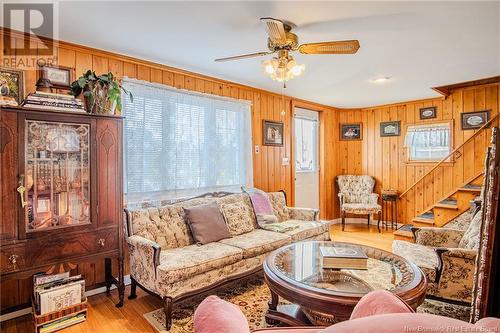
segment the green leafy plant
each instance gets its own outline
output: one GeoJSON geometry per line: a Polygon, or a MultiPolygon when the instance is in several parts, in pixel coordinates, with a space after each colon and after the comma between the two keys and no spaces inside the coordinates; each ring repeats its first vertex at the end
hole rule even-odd
{"type": "Polygon", "coordinates": [[[89,70],[69,85],[71,89],[70,94],[76,97],[83,93],[88,112],[97,113],[113,113],[116,108],[120,110],[122,105],[121,100],[121,92],[123,92],[129,96],[133,102],[133,97],[131,93],[121,86],[111,72],[106,74],[98,75],[93,71],[89,70]]]}

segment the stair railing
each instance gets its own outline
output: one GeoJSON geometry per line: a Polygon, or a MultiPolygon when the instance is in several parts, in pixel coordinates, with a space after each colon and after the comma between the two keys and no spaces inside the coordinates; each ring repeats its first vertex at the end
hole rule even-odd
{"type": "Polygon", "coordinates": [[[419,183],[435,170],[442,164],[448,160],[452,156],[456,153],[469,142],[472,140],[480,133],[485,129],[489,127],[491,123],[499,117],[500,113],[498,113],[489,120],[482,126],[470,137],[466,140],[459,146],[438,162],[427,172],[410,186],[399,196],[400,199],[405,195],[419,183]]]}

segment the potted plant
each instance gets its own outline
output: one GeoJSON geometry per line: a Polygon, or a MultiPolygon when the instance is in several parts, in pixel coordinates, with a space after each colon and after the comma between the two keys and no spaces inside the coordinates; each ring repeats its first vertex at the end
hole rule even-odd
{"type": "Polygon", "coordinates": [[[89,70],[81,76],[78,79],[71,83],[71,94],[76,97],[83,93],[84,100],[86,105],[87,112],[102,114],[114,114],[116,109],[121,109],[121,93],[122,91],[129,96],[132,101],[133,99],[132,94],[121,86],[111,72],[106,74],[98,75],[93,71],[89,70]]]}

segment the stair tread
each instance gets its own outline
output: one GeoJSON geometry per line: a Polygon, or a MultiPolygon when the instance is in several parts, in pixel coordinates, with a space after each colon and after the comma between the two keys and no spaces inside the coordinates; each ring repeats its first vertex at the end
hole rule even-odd
{"type": "Polygon", "coordinates": [[[434,214],[431,212],[426,212],[422,214],[417,216],[419,218],[428,219],[432,219],[434,218],[434,214]]]}
{"type": "Polygon", "coordinates": [[[399,228],[395,231],[392,233],[395,235],[413,238],[413,234],[411,230],[411,228],[414,226],[411,224],[405,224],[399,228]]]}
{"type": "Polygon", "coordinates": [[[463,186],[459,189],[465,190],[478,191],[482,190],[481,189],[481,186],[479,185],[472,184],[468,184],[463,186]]]}
{"type": "Polygon", "coordinates": [[[457,205],[458,201],[456,199],[452,199],[448,198],[449,199],[445,199],[439,202],[439,204],[450,205],[457,205]]]}

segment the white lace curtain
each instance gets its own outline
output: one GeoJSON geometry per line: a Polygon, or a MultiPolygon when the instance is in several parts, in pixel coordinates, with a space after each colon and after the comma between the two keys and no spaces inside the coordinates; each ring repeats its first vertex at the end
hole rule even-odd
{"type": "Polygon", "coordinates": [[[153,197],[167,199],[194,195],[210,191],[239,189],[242,185],[253,186],[251,127],[250,102],[181,90],[162,85],[125,78],[122,86],[133,93],[133,103],[127,95],[122,95],[123,103],[122,113],[125,117],[124,140],[125,191],[128,199],[135,197],[141,200],[153,197]]]}
{"type": "Polygon", "coordinates": [[[448,124],[435,124],[433,125],[429,125],[409,126],[407,132],[405,140],[405,147],[444,147],[449,146],[450,128],[448,124]]]}

